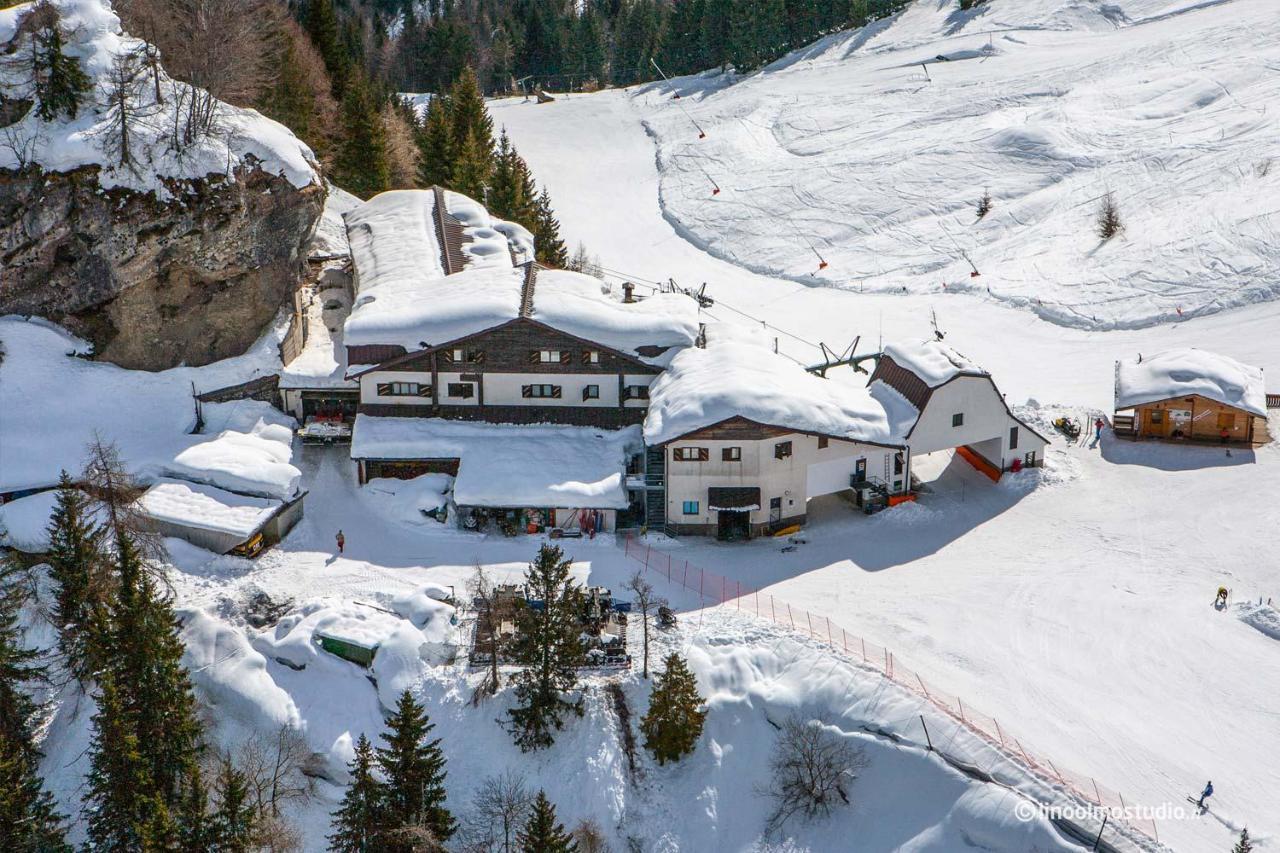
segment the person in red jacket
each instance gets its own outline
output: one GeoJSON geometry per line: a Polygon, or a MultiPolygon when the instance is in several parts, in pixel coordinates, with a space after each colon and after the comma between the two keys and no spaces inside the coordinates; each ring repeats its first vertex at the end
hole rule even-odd
{"type": "Polygon", "coordinates": [[[341,528],[337,533],[335,537],[339,555],[344,554],[345,538],[341,528]]]}

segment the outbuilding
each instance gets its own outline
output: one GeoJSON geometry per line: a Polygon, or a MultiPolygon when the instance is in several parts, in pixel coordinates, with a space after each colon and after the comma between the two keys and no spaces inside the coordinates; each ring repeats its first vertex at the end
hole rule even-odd
{"type": "Polygon", "coordinates": [[[1113,422],[1117,435],[1129,437],[1244,444],[1266,441],[1266,396],[1262,369],[1244,364],[1224,355],[1192,348],[1183,348],[1117,362],[1115,373],[1115,415],[1113,422]]]}
{"type": "Polygon", "coordinates": [[[253,557],[267,547],[280,541],[302,516],[304,491],[287,500],[239,494],[208,485],[167,478],[158,480],[140,498],[139,505],[159,534],[185,540],[214,553],[253,557]]]}

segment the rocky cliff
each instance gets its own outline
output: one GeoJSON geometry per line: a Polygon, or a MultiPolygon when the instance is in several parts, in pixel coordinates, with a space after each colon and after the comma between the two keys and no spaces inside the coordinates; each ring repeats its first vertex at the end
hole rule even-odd
{"type": "Polygon", "coordinates": [[[94,165],[67,172],[48,172],[38,167],[0,171],[0,313],[35,314],[55,320],[94,343],[97,356],[128,367],[157,370],[183,363],[198,365],[244,352],[285,304],[304,270],[303,247],[322,211],[325,190],[318,182],[301,188],[246,161],[229,181],[224,175],[172,183],[165,201],[153,193],[124,188],[102,189],[94,165]]]}
{"type": "Polygon", "coordinates": [[[19,5],[0,10],[0,175],[0,312],[43,316],[63,324],[95,344],[95,355],[128,367],[156,370],[184,363],[198,365],[243,352],[271,322],[304,273],[304,247],[323,211],[325,190],[311,151],[286,128],[254,111],[218,102],[158,69],[138,85],[145,44],[123,32],[108,0],[52,0],[52,6],[19,5]],[[38,46],[60,41],[64,63],[75,63],[86,79],[73,110],[39,86],[50,74],[38,46]]]}

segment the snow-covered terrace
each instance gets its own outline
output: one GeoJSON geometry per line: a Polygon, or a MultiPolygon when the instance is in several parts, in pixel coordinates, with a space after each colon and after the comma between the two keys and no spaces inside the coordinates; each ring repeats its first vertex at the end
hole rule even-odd
{"type": "Polygon", "coordinates": [[[1263,371],[1224,355],[1193,348],[1180,348],[1148,356],[1118,361],[1116,375],[1116,410],[1122,410],[1149,403],[1195,395],[1263,417],[1267,416],[1263,371]]]}
{"type": "Polygon", "coordinates": [[[355,460],[458,459],[460,463],[454,485],[454,502],[463,506],[621,509],[629,506],[623,479],[628,455],[640,448],[640,428],[634,427],[614,431],[575,426],[494,424],[440,419],[379,417],[359,414],[354,425],[351,455],[355,460]]]}
{"type": "Polygon", "coordinates": [[[809,374],[801,365],[771,350],[753,337],[724,325],[708,328],[706,348],[688,348],[676,354],[666,372],[651,386],[649,411],[644,426],[645,441],[656,446],[736,416],[763,424],[870,443],[897,445],[905,443],[896,426],[907,414],[890,408],[865,388],[809,374]]]}

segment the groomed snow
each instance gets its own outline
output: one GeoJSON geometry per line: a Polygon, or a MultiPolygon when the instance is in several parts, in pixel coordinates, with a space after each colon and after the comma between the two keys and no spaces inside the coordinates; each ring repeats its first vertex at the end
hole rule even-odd
{"type": "Polygon", "coordinates": [[[355,459],[461,459],[453,490],[454,502],[463,506],[622,509],[629,505],[623,482],[628,453],[640,450],[640,427],[610,430],[571,426],[494,424],[426,418],[374,417],[359,413],[353,429],[351,456],[355,459]]]}
{"type": "Polygon", "coordinates": [[[946,344],[935,339],[914,343],[887,343],[883,351],[899,365],[911,371],[931,388],[937,387],[960,375],[987,376],[987,372],[946,344]]]}
{"type": "Polygon", "coordinates": [[[757,339],[726,324],[708,326],[706,347],[681,350],[672,360],[669,368],[651,385],[649,410],[644,425],[645,442],[656,446],[733,417],[742,417],[762,424],[887,445],[904,443],[901,435],[895,432],[885,406],[864,388],[810,374],[800,364],[775,353],[757,339]]]}
{"type": "Polygon", "coordinates": [[[1263,417],[1267,415],[1263,371],[1224,355],[1193,348],[1181,348],[1156,354],[1119,360],[1116,374],[1116,410],[1123,410],[1148,403],[1196,395],[1263,417]]]}
{"type": "Polygon", "coordinates": [[[166,478],[157,481],[140,498],[141,510],[153,519],[241,536],[246,538],[263,526],[283,504],[278,500],[236,494],[207,485],[166,478]]]}
{"type": "MultiPolygon", "coordinates": [[[[233,181],[235,168],[255,164],[268,173],[281,175],[299,189],[320,180],[313,152],[285,127],[253,110],[218,104],[219,128],[177,154],[171,149],[168,123],[162,119],[136,122],[131,133],[131,147],[138,162],[133,168],[120,166],[103,148],[110,119],[89,100],[81,105],[75,120],[60,116],[51,122],[43,122],[34,109],[4,131],[11,144],[0,146],[0,168],[15,169],[30,161],[50,171],[67,172],[86,166],[99,166],[97,179],[103,188],[121,187],[154,193],[164,199],[172,193],[165,180],[197,179],[223,174],[233,181]]],[[[94,83],[94,92],[105,90],[114,57],[141,47],[142,41],[125,34],[108,0],[54,0],[67,34],[64,51],[80,60],[82,68],[94,83]]],[[[140,114],[170,115],[177,84],[161,71],[160,86],[167,103],[156,105],[153,85],[140,86],[134,109],[140,114]]],[[[0,46],[12,39],[19,17],[33,6],[29,2],[0,11],[0,46]]],[[[0,85],[7,93],[26,98],[30,93],[30,83],[15,66],[14,70],[0,69],[0,85]]],[[[16,49],[29,50],[25,43],[16,49]]]]}

